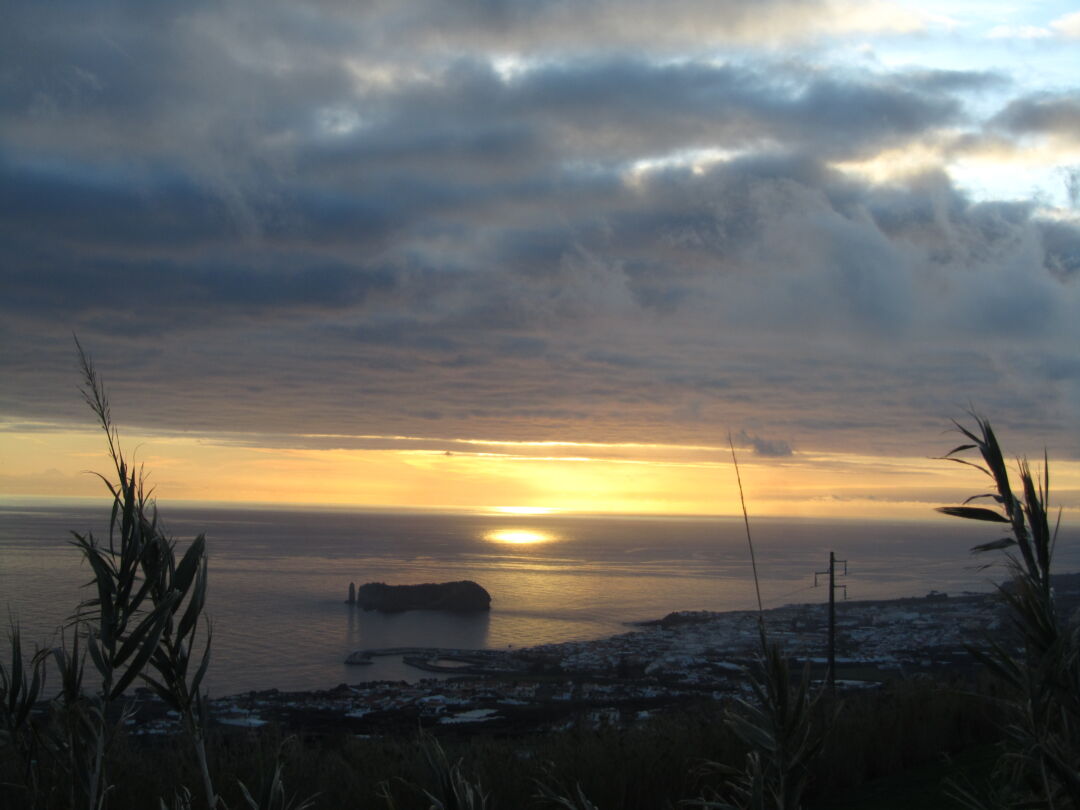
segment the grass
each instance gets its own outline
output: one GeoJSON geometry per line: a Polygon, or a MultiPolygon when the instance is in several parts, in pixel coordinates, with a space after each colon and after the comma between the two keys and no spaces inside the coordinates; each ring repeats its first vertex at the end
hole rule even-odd
{"type": "MultiPolygon", "coordinates": [[[[704,760],[743,763],[748,747],[724,724],[724,705],[706,700],[698,706],[655,717],[629,728],[581,726],[562,732],[495,738],[443,734],[438,738],[449,763],[461,762],[460,773],[490,794],[489,808],[560,807],[538,801],[538,780],[552,787],[560,798],[572,797],[576,789],[599,809],[658,810],[681,799],[724,788],[722,773],[701,770],[704,760]]],[[[280,781],[287,797],[314,797],[315,808],[386,808],[379,795],[383,782],[389,786],[398,810],[428,810],[432,803],[422,791],[439,796],[440,784],[416,735],[367,740],[344,735],[286,737],[273,727],[255,731],[209,732],[206,741],[207,758],[224,807],[246,808],[239,781],[255,791],[280,764],[280,781]]],[[[885,692],[841,698],[845,704],[821,757],[811,766],[805,800],[807,808],[827,808],[834,799],[857,798],[881,780],[914,773],[928,786],[943,754],[954,756],[995,733],[982,705],[967,693],[967,685],[918,682],[894,685],[885,692]]],[[[118,775],[109,794],[109,808],[156,808],[159,797],[169,798],[185,787],[199,784],[199,770],[185,738],[143,739],[120,732],[108,750],[108,772],[118,775]]],[[[14,810],[32,807],[17,795],[0,791],[0,806],[14,810]]],[[[47,810],[66,807],[64,795],[36,805],[47,810]]]]}
{"type": "Polygon", "coordinates": [[[811,805],[812,810],[910,810],[915,807],[921,810],[958,810],[960,804],[950,795],[949,784],[958,780],[984,780],[989,778],[995,767],[1000,751],[998,745],[984,744],[967,748],[952,756],[942,755],[922,764],[911,766],[895,774],[879,778],[850,789],[832,792],[818,804],[811,805]]]}

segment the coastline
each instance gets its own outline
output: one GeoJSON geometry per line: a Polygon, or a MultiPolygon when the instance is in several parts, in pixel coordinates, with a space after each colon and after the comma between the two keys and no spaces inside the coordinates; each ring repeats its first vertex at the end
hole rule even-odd
{"type": "MultiPolygon", "coordinates": [[[[212,700],[215,722],[218,727],[250,729],[269,724],[305,732],[374,735],[415,733],[417,726],[466,733],[527,733],[564,728],[568,722],[625,723],[705,699],[720,700],[749,694],[746,669],[754,664],[760,647],[757,611],[719,612],[677,611],[659,619],[639,623],[627,632],[601,639],[541,645],[517,650],[473,650],[421,647],[402,647],[357,651],[351,656],[360,676],[367,659],[397,654],[418,670],[443,675],[414,682],[388,681],[342,683],[332,689],[300,692],[253,691],[212,700]]],[[[843,690],[881,688],[896,681],[925,675],[967,677],[975,670],[969,646],[1006,627],[997,593],[967,593],[954,596],[932,593],[925,597],[837,602],[837,684],[843,690]]],[[[779,643],[797,664],[808,664],[816,680],[824,678],[827,630],[826,603],[786,605],[763,612],[769,640],[779,643]]],[[[145,693],[132,727],[135,734],[170,734],[174,724],[145,693]]],[[[1061,576],[1057,593],[1070,611],[1080,604],[1080,574],[1061,576]]]]}

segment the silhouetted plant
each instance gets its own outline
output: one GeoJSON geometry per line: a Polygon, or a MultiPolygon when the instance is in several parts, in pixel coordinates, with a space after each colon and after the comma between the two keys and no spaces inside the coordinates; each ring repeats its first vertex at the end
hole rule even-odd
{"type": "MultiPolygon", "coordinates": [[[[470,779],[463,774],[461,758],[451,763],[441,744],[431,735],[421,731],[417,744],[434,782],[430,790],[405,780],[399,780],[408,787],[423,794],[430,803],[429,810],[488,810],[489,793],[476,781],[470,779]]],[[[380,785],[378,796],[382,798],[389,810],[396,810],[397,804],[387,781],[380,785]]]]}
{"type": "MultiPolygon", "coordinates": [[[[81,392],[105,433],[116,480],[98,473],[112,497],[108,544],[99,543],[92,533],[74,533],[75,544],[92,569],[95,594],[80,605],[71,622],[84,634],[89,656],[102,680],[91,718],[103,718],[80,724],[88,733],[95,728],[94,755],[86,785],[86,797],[93,807],[105,790],[104,755],[108,730],[103,723],[109,707],[138,678],[146,682],[180,717],[191,738],[200,769],[207,807],[218,804],[205,756],[206,699],[200,688],[209,663],[210,634],[207,628],[198,665],[191,668],[198,645],[196,635],[206,596],[207,564],[205,537],[199,534],[177,563],[174,545],[158,528],[157,512],[144,485],[143,473],[130,465],[122,452],[107,396],[90,359],[76,340],[83,381],[81,392]]],[[[75,690],[64,690],[65,710],[76,710],[80,703],[75,690]]],[[[78,665],[77,654],[60,663],[68,668],[78,665]]]]}
{"type": "MultiPolygon", "coordinates": [[[[159,530],[156,511],[145,488],[141,470],[135,470],[124,457],[111,416],[109,403],[91,360],[75,340],[83,379],[82,394],[105,433],[116,479],[99,474],[112,496],[108,541],[102,544],[90,533],[72,532],[75,545],[91,569],[91,596],[79,604],[51,655],[61,681],[46,721],[35,722],[31,711],[43,688],[48,651],[37,650],[25,667],[18,628],[11,629],[12,665],[0,669],[0,751],[19,758],[27,806],[34,807],[44,801],[38,770],[46,760],[52,769],[50,795],[55,797],[63,784],[65,806],[93,810],[103,807],[110,790],[107,753],[113,738],[130,715],[131,705],[123,700],[124,693],[137,679],[146,682],[180,716],[193,742],[203,780],[207,808],[217,804],[205,756],[206,699],[200,688],[209,662],[209,629],[205,632],[201,655],[196,657],[198,625],[205,602],[207,575],[205,538],[200,534],[177,562],[173,543],[159,530]],[[87,657],[98,675],[94,690],[84,686],[87,657]]],[[[187,801],[178,793],[177,805],[187,801]]]]}
{"type": "Polygon", "coordinates": [[[1010,624],[1016,635],[1013,641],[990,640],[989,650],[971,650],[1010,689],[1012,697],[1002,702],[1010,722],[1006,725],[1006,751],[999,771],[1008,778],[996,793],[980,796],[972,789],[956,787],[955,794],[970,807],[1042,807],[1055,809],[1080,807],[1080,629],[1075,620],[1068,624],[1060,618],[1054,598],[1051,572],[1060,514],[1052,530],[1049,515],[1049,466],[1045,451],[1041,475],[1034,473],[1026,459],[1016,461],[1022,494],[1015,495],[1000,446],[988,420],[972,413],[976,426],[972,431],[957,423],[956,428],[970,441],[949,451],[944,458],[971,466],[991,477],[995,490],[968,498],[962,506],[939,508],[941,512],[958,517],[1008,525],[1010,535],[973,547],[975,553],[1003,551],[1012,579],[998,589],[1009,610],[1010,624]],[[982,464],[956,457],[971,449],[979,452],[982,464]],[[976,500],[990,501],[997,507],[969,506],[976,500]]]}
{"type": "Polygon", "coordinates": [[[598,810],[597,806],[591,802],[582,789],[580,783],[575,783],[572,788],[565,784],[553,771],[549,764],[546,780],[536,780],[536,786],[537,790],[535,798],[541,804],[563,810],[598,810]]]}
{"type": "Polygon", "coordinates": [[[25,793],[31,804],[35,802],[38,794],[38,777],[37,754],[39,746],[39,734],[32,720],[32,712],[44,686],[47,651],[36,650],[28,662],[24,662],[20,629],[14,621],[10,621],[8,637],[11,650],[11,663],[9,668],[0,664],[0,756],[9,756],[17,760],[17,768],[21,782],[19,786],[25,793]]]}
{"type": "Polygon", "coordinates": [[[286,739],[278,746],[272,768],[263,770],[261,784],[256,788],[256,792],[252,793],[243,781],[237,780],[243,799],[248,810],[310,810],[314,805],[315,795],[302,799],[295,795],[287,796],[282,775],[284,746],[290,741],[286,739]]]}
{"type": "Polygon", "coordinates": [[[804,667],[801,677],[794,686],[788,660],[778,645],[769,644],[760,661],[760,669],[749,678],[755,701],[735,699],[734,706],[725,711],[725,721],[731,729],[750,749],[741,769],[717,762],[706,763],[704,768],[726,776],[725,789],[683,804],[714,810],[798,810],[812,772],[811,768],[822,746],[823,738],[818,720],[820,692],[815,693],[811,687],[808,668],[804,667]]]}
{"type": "Polygon", "coordinates": [[[736,473],[757,598],[760,655],[758,670],[750,673],[749,681],[756,700],[752,702],[736,698],[734,707],[725,711],[725,721],[731,729],[750,749],[741,769],[714,762],[706,763],[706,767],[727,777],[726,790],[684,802],[688,805],[719,810],[799,810],[811,772],[811,766],[822,746],[823,738],[817,716],[821,692],[812,692],[808,667],[804,667],[799,683],[793,687],[789,661],[779,646],[768,641],[753,543],[738,463],[733,443],[729,437],[733,463],[736,473]]]}

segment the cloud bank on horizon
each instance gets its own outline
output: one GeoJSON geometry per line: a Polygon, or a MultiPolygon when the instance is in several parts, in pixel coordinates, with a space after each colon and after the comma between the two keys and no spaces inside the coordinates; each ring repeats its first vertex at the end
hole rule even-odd
{"type": "Polygon", "coordinates": [[[411,438],[724,445],[729,429],[760,456],[782,460],[803,449],[884,455],[941,451],[941,428],[973,402],[1027,451],[1080,459],[1080,16],[1063,3],[655,0],[414,2],[142,3],[14,2],[0,34],[0,376],[0,417],[7,432],[86,420],[74,384],[72,330],[92,349],[126,421],[151,431],[234,436],[233,441],[295,448],[400,446],[411,438]]]}

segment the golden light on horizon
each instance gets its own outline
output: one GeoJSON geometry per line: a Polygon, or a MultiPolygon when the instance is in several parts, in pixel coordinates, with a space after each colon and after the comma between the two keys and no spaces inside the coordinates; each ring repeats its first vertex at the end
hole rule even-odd
{"type": "Polygon", "coordinates": [[[555,538],[549,533],[531,529],[502,529],[488,532],[483,537],[489,542],[512,545],[530,545],[549,542],[555,538]]]}
{"type": "MultiPolygon", "coordinates": [[[[464,510],[506,519],[505,530],[531,529],[528,517],[579,514],[739,514],[738,492],[728,456],[691,446],[610,446],[610,454],[581,458],[576,447],[565,457],[546,449],[543,455],[447,453],[396,448],[291,448],[230,443],[227,438],[163,435],[137,431],[122,437],[133,459],[145,465],[156,494],[165,501],[179,500],[391,508],[464,510]]],[[[926,457],[889,457],[825,451],[803,451],[780,459],[745,456],[743,478],[752,517],[777,516],[932,519],[934,507],[962,500],[980,484],[975,472],[926,457]]],[[[85,470],[106,469],[108,460],[98,432],[43,425],[33,431],[0,430],[0,457],[5,461],[0,480],[0,498],[102,496],[102,482],[85,470]]],[[[1080,521],[1080,461],[1052,459],[1055,502],[1064,507],[1068,521],[1080,521]]],[[[559,539],[514,534],[488,539],[510,545],[525,545],[559,539]]]]}
{"type": "Polygon", "coordinates": [[[520,506],[498,506],[492,507],[492,511],[501,514],[520,515],[524,516],[537,515],[546,515],[557,511],[556,509],[549,507],[518,505],[520,506]]]}

